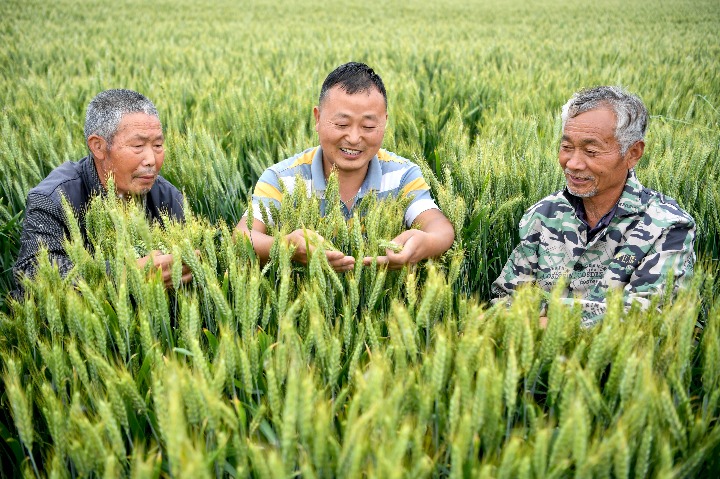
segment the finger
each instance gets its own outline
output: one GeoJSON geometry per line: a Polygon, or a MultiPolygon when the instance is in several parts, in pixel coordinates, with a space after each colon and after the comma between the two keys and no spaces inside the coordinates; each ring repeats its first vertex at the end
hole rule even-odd
{"type": "MultiPolygon", "coordinates": [[[[377,259],[377,264],[380,265],[386,265],[389,263],[389,259],[388,256],[378,256],[377,259]]],[[[371,261],[372,263],[372,259],[371,257],[371,261]]]]}
{"type": "Polygon", "coordinates": [[[193,273],[182,274],[181,281],[184,285],[185,284],[191,281],[193,277],[192,274],[193,273]]]}
{"type": "Polygon", "coordinates": [[[392,239],[393,242],[404,245],[410,238],[412,238],[417,230],[405,230],[399,235],[392,239]]]}
{"type": "Polygon", "coordinates": [[[346,258],[346,256],[342,251],[334,250],[326,250],[325,253],[328,260],[328,261],[332,261],[340,259],[346,258]]]}
{"type": "Polygon", "coordinates": [[[154,256],[153,261],[154,265],[164,270],[172,265],[173,260],[173,256],[170,254],[159,254],[154,256]]]}
{"type": "Polygon", "coordinates": [[[352,271],[354,268],[354,262],[349,264],[345,263],[336,265],[331,265],[334,271],[339,272],[343,272],[352,271]]]}
{"type": "Polygon", "coordinates": [[[354,257],[350,256],[340,256],[342,257],[332,260],[327,261],[331,267],[337,271],[345,271],[353,268],[355,263],[354,257]]]}
{"type": "Polygon", "coordinates": [[[304,239],[305,235],[306,236],[311,239],[316,239],[320,241],[324,241],[324,237],[317,232],[317,231],[309,229],[300,229],[296,231],[300,232],[304,239]]]}

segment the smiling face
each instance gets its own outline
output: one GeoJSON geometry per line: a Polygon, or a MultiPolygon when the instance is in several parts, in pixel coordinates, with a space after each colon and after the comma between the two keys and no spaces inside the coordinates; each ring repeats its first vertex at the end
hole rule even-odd
{"type": "Polygon", "coordinates": [[[106,186],[108,175],[113,174],[117,193],[122,195],[129,194],[138,195],[145,194],[150,191],[159,173],[164,161],[164,140],[161,124],[157,117],[143,113],[132,113],[123,116],[110,146],[104,138],[97,135],[91,135],[88,139],[88,145],[95,159],[95,163],[101,183],[106,186]]]}
{"type": "Polygon", "coordinates": [[[620,196],[624,187],[629,169],[634,167],[644,151],[644,143],[639,141],[632,145],[623,156],[620,151],[620,145],[615,136],[616,117],[613,111],[607,108],[598,108],[580,114],[566,121],[559,152],[559,162],[564,171],[568,189],[573,195],[584,198],[592,198],[594,202],[605,204],[614,204],[620,196]]]}
{"type": "Polygon", "coordinates": [[[323,153],[323,163],[326,177],[334,165],[341,176],[360,175],[364,178],[370,161],[377,153],[382,143],[387,119],[386,103],[383,95],[375,88],[349,95],[339,85],[330,89],[320,105],[314,108],[315,126],[323,153]]]}

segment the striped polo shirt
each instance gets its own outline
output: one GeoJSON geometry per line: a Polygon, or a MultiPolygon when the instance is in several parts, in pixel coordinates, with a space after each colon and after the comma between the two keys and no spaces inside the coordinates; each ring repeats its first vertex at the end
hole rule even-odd
{"type": "MultiPolygon", "coordinates": [[[[378,153],[371,159],[366,176],[357,195],[353,206],[358,205],[366,194],[374,192],[380,200],[389,196],[405,195],[411,196],[412,200],[405,212],[404,218],[406,226],[410,227],[419,214],[427,210],[439,208],[431,196],[429,186],[423,177],[420,168],[412,162],[393,153],[380,149],[378,153]]],[[[254,218],[263,221],[260,206],[262,202],[269,209],[269,204],[274,203],[279,209],[283,194],[292,195],[298,175],[305,183],[308,194],[314,194],[320,198],[321,215],[325,215],[325,202],[324,195],[327,184],[324,174],[321,146],[316,146],[265,169],[254,189],[252,198],[254,218]]],[[[346,219],[352,218],[353,210],[341,202],[342,211],[346,219]]]]}

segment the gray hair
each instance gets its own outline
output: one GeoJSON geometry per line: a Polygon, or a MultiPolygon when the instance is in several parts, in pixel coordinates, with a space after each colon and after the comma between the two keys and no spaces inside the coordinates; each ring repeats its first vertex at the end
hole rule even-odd
{"type": "Polygon", "coordinates": [[[562,124],[563,132],[567,120],[588,111],[600,108],[609,108],[614,112],[616,117],[615,136],[620,145],[620,151],[623,156],[633,144],[644,139],[648,120],[648,112],[642,101],[636,96],[617,86],[599,86],[579,91],[574,94],[562,109],[562,124]]]}
{"type": "Polygon", "coordinates": [[[110,147],[123,116],[127,114],[142,113],[160,118],[158,112],[151,100],[141,94],[131,90],[123,89],[110,89],[97,94],[88,105],[85,119],[84,132],[86,143],[91,135],[97,135],[105,139],[110,147]]]}

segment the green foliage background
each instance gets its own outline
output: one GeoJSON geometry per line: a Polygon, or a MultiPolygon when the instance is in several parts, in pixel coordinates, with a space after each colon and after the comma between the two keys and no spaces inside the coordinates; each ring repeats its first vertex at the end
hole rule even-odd
{"type": "MultiPolygon", "coordinates": [[[[579,87],[619,83],[642,97],[652,116],[638,175],[642,182],[675,198],[698,220],[698,253],[712,264],[720,255],[720,75],[720,5],[715,1],[638,1],[580,2],[448,1],[438,2],[265,2],[121,2],[0,2],[0,166],[0,293],[9,290],[26,192],[59,163],[84,157],[82,130],[86,103],[103,88],[134,88],[153,100],[161,113],[167,139],[167,159],[162,174],[183,190],[192,210],[215,226],[235,225],[245,208],[248,193],[264,167],[317,143],[311,112],[324,76],[338,64],[352,60],[367,62],[381,74],[388,88],[390,123],[383,147],[423,164],[436,196],[458,231],[458,245],[466,254],[454,291],[481,301],[489,299],[489,287],[517,240],[516,224],[524,208],[563,185],[556,159],[560,107],[579,87]]],[[[692,425],[696,408],[704,407],[703,425],[717,437],[716,414],[697,402],[682,418],[692,425]]],[[[674,405],[685,405],[678,391],[701,393],[687,385],[701,380],[699,374],[675,378],[682,386],[672,386],[674,405]]],[[[440,452],[428,459],[433,476],[459,473],[440,452]]],[[[21,450],[7,446],[4,457],[17,467],[29,465],[21,450]]],[[[3,438],[17,437],[4,395],[3,438]]],[[[683,464],[689,453],[659,450],[656,456],[683,464]]],[[[708,315],[715,296],[711,287],[697,301],[708,315]]],[[[17,336],[18,345],[5,340],[2,352],[4,372],[9,349],[27,347],[17,336]]],[[[487,464],[500,466],[500,456],[474,454],[487,464]]],[[[585,365],[581,343],[572,341],[568,357],[579,347],[578,365],[585,365]]],[[[10,308],[3,298],[4,325],[12,324],[10,308]]],[[[505,333],[501,329],[485,334],[504,344],[505,333]]],[[[499,370],[505,371],[507,348],[500,350],[499,370]]],[[[428,334],[426,347],[434,350],[436,334],[428,334]]],[[[464,321],[455,303],[451,317],[464,321]]],[[[558,474],[572,475],[571,461],[558,474]]],[[[387,345],[393,335],[381,326],[387,345]]],[[[389,302],[381,312],[383,326],[389,302]]],[[[452,326],[442,337],[453,338],[452,326]]],[[[246,406],[261,407],[249,398],[246,406]]],[[[514,444],[510,433],[503,444],[514,444]]]]}

